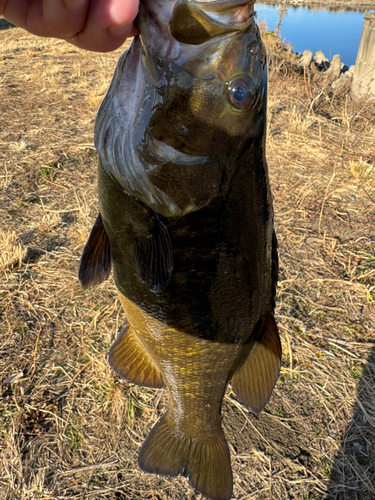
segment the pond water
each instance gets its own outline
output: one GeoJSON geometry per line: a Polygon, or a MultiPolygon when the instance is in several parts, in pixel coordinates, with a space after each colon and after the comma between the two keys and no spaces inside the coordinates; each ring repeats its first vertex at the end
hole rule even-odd
{"type": "MultiPolygon", "coordinates": [[[[323,7],[287,6],[287,16],[283,19],[280,32],[282,38],[293,45],[295,52],[301,53],[307,49],[314,53],[320,49],[331,61],[333,55],[340,54],[342,61],[348,66],[355,64],[364,21],[364,11],[343,9],[330,10],[323,7]]],[[[265,20],[268,28],[274,30],[279,18],[277,11],[281,5],[265,4],[260,2],[255,5],[259,21],[265,20]]]]}

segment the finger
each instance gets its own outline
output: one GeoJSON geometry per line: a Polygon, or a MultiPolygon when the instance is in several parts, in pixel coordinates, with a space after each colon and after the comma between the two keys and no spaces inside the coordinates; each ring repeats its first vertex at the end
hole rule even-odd
{"type": "Polygon", "coordinates": [[[137,30],[133,22],[138,12],[139,0],[92,0],[86,23],[85,28],[74,36],[68,39],[68,41],[80,47],[88,50],[104,52],[114,50],[120,46],[128,36],[132,36],[136,34],[137,30]]]}
{"type": "Polygon", "coordinates": [[[7,0],[3,13],[4,17],[18,26],[25,29],[33,34],[40,36],[62,38],[68,38],[73,36],[82,31],[84,28],[89,9],[90,0],[7,0]]]}
{"type": "Polygon", "coordinates": [[[34,0],[21,0],[17,1],[11,0],[0,0],[0,15],[5,16],[3,17],[17,26],[26,29],[27,19],[30,8],[34,0]]]}
{"type": "Polygon", "coordinates": [[[48,30],[52,33],[54,37],[62,38],[66,39],[76,35],[84,29],[90,8],[90,0],[42,0],[43,4],[43,12],[44,20],[48,30]]]}

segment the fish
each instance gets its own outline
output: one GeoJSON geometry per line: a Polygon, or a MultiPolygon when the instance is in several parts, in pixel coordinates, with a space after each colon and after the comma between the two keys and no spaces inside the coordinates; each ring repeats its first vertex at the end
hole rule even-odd
{"type": "Polygon", "coordinates": [[[169,395],[169,408],[153,428],[141,448],[137,462],[143,471],[166,476],[185,476],[194,489],[210,500],[229,500],[233,493],[233,479],[229,449],[223,431],[221,419],[222,401],[229,382],[239,402],[256,414],[262,411],[269,400],[279,375],[282,351],[274,314],[278,267],[278,256],[273,207],[266,157],[267,97],[267,54],[256,20],[253,0],[221,0],[206,2],[191,0],[143,0],[137,19],[140,35],[135,37],[130,48],[120,57],[109,89],[99,110],[95,126],[95,145],[98,152],[98,186],[99,212],[81,256],[78,276],[83,289],[103,282],[112,272],[127,323],[109,350],[109,364],[116,374],[130,383],[152,388],[165,388],[169,395]]]}

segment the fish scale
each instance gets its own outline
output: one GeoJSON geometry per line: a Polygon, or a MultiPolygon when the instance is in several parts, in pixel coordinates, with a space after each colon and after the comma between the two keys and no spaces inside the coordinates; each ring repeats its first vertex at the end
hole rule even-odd
{"type": "Polygon", "coordinates": [[[164,324],[145,312],[120,293],[119,297],[129,324],[137,324],[137,333],[141,338],[147,355],[154,360],[163,376],[170,395],[170,413],[175,415],[174,419],[185,435],[191,438],[199,437],[196,426],[197,422],[193,415],[199,415],[199,428],[203,429],[202,438],[215,437],[221,426],[220,415],[221,402],[227,383],[227,378],[237,358],[241,353],[243,346],[235,344],[228,355],[228,346],[222,343],[201,339],[177,329],[168,327],[164,324]],[[212,351],[215,351],[215,362],[212,363],[212,351]]]}
{"type": "Polygon", "coordinates": [[[119,61],[112,83],[99,111],[95,129],[95,144],[99,154],[98,179],[99,213],[81,257],[79,279],[84,288],[108,278],[111,268],[127,322],[109,351],[109,363],[117,374],[129,382],[153,388],[165,387],[169,395],[168,409],[153,428],[141,448],[138,461],[143,471],[169,476],[184,475],[195,490],[211,500],[229,500],[233,490],[230,456],[221,423],[221,406],[228,382],[241,403],[257,414],[268,402],[280,371],[281,347],[274,314],[278,269],[277,240],[274,230],[272,201],[266,158],[267,62],[266,53],[253,13],[253,1],[236,0],[205,3],[192,0],[143,0],[137,22],[141,33],[119,61]]]}

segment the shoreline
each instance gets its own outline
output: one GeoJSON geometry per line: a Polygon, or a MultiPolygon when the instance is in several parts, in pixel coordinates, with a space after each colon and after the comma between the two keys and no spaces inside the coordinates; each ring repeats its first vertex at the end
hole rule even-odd
{"type": "Polygon", "coordinates": [[[281,5],[298,7],[299,6],[314,6],[328,9],[335,8],[347,8],[348,10],[355,9],[365,10],[370,9],[374,10],[375,8],[374,3],[359,0],[324,0],[277,0],[259,0],[259,3],[273,4],[276,5],[281,4],[281,5]]]}

